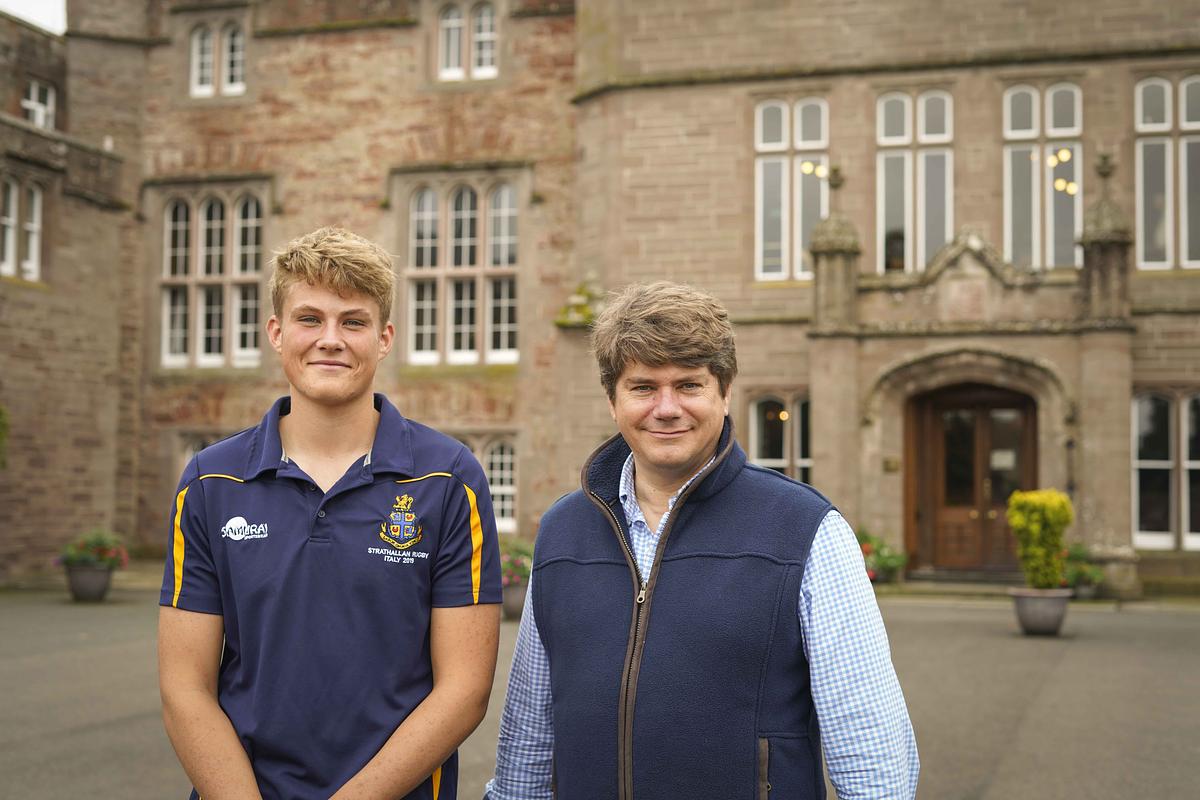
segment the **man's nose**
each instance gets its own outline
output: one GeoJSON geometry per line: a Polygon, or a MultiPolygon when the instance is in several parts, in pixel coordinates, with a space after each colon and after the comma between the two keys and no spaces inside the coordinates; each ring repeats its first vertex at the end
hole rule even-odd
{"type": "Polygon", "coordinates": [[[341,327],[337,320],[332,320],[325,323],[322,327],[317,344],[321,349],[339,350],[344,349],[345,344],[341,335],[341,327]]]}
{"type": "Polygon", "coordinates": [[[664,387],[657,392],[654,410],[655,417],[665,418],[678,417],[681,413],[681,407],[678,401],[678,397],[674,387],[664,387]]]}

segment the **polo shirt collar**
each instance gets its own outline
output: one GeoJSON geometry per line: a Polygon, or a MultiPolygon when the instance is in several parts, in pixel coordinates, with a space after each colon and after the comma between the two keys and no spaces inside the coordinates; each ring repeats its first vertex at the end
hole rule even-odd
{"type": "MultiPolygon", "coordinates": [[[[413,467],[410,424],[382,393],[374,393],[374,404],[380,418],[371,450],[363,466],[373,472],[393,472],[403,474],[411,474],[413,467]]],[[[283,462],[284,453],[279,432],[280,418],[290,412],[290,397],[285,396],[276,400],[255,430],[248,460],[245,479],[250,481],[268,470],[278,470],[283,462]]]]}

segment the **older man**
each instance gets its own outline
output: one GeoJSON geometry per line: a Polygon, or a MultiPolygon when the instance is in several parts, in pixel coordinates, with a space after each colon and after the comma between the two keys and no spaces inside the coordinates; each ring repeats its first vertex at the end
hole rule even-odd
{"type": "Polygon", "coordinates": [[[840,798],[913,798],[920,769],[914,736],[883,626],[852,530],[829,501],[810,487],[749,463],[727,420],[731,388],[737,369],[733,330],[725,310],[712,298],[680,284],[631,285],[608,305],[594,325],[593,344],[618,434],[592,454],[583,470],[581,487],[546,511],[539,531],[527,610],[521,624],[502,721],[495,779],[487,787],[490,800],[537,800],[555,795],[572,800],[661,800],[665,798],[823,798],[822,753],[840,798]]]}

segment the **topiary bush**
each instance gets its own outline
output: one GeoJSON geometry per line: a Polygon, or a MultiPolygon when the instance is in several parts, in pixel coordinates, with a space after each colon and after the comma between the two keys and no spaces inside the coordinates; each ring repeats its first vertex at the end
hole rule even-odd
{"type": "Polygon", "coordinates": [[[1069,496],[1055,489],[1042,490],[1013,492],[1008,501],[1007,519],[1017,541],[1017,554],[1028,585],[1033,588],[1050,589],[1059,588],[1064,581],[1063,533],[1073,520],[1073,509],[1069,496]]]}

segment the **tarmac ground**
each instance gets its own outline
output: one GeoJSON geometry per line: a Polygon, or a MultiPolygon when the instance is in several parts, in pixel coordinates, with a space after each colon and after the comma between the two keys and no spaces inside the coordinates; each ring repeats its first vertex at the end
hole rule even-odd
{"type": "MultiPolygon", "coordinates": [[[[1048,639],[1020,636],[1007,598],[894,593],[880,597],[896,664],[917,734],[922,763],[919,797],[935,800],[1013,800],[1017,798],[1195,798],[1200,737],[1200,604],[1098,602],[1072,605],[1061,637],[1048,639]]],[[[59,585],[0,591],[0,797],[48,800],[87,797],[139,800],[186,799],[190,786],[169,745],[160,721],[155,660],[156,578],[153,566],[118,580],[107,602],[96,605],[73,604],[59,585]]],[[[492,770],[497,727],[517,624],[503,625],[499,670],[488,718],[461,748],[460,799],[478,798],[492,770]]]]}

